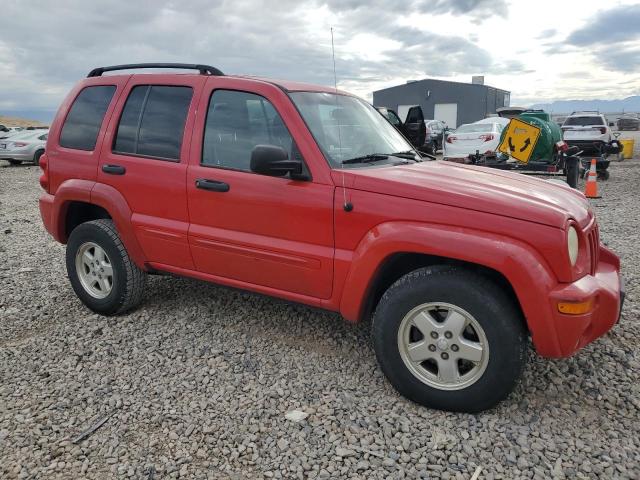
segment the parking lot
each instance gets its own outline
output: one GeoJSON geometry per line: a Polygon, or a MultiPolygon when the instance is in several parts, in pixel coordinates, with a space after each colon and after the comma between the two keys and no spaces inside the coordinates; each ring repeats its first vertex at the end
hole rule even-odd
{"type": "Polygon", "coordinates": [[[496,409],[476,415],[446,413],[417,406],[397,394],[385,380],[375,360],[367,324],[349,325],[336,315],[187,279],[158,276],[150,278],[143,306],[129,315],[107,318],[90,313],[75,296],[66,278],[63,248],[45,233],[38,212],[38,168],[0,163],[0,380],[0,478],[103,478],[108,475],[136,478],[470,478],[480,467],[480,478],[638,478],[640,474],[640,323],[640,256],[638,247],[640,159],[611,165],[611,180],[599,183],[602,199],[592,201],[600,222],[602,239],[621,256],[628,298],[618,327],[568,360],[544,361],[531,352],[525,376],[515,392],[496,409]],[[286,419],[284,414],[294,408],[310,414],[300,424],[286,419]]]}

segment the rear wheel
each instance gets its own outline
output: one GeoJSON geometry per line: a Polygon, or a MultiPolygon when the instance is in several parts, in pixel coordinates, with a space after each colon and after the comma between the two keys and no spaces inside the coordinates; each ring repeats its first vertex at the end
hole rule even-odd
{"type": "Polygon", "coordinates": [[[472,272],[449,266],[423,268],[405,275],[387,290],[377,306],[373,321],[373,340],[377,357],[383,371],[392,385],[404,396],[424,406],[450,411],[477,412],[493,407],[513,390],[523,370],[526,360],[527,336],[520,311],[503,291],[485,278],[472,272]]]}
{"type": "Polygon", "coordinates": [[[566,159],[565,170],[566,176],[566,180],[569,186],[573,188],[577,188],[580,171],[580,160],[574,157],[569,157],[566,159]]]}
{"type": "Polygon", "coordinates": [[[38,150],[34,155],[33,161],[36,166],[40,165],[39,164],[40,157],[44,154],[44,150],[38,150]]]}
{"type": "Polygon", "coordinates": [[[125,312],[137,306],[142,299],[146,274],[136,266],[130,258],[111,219],[100,219],[84,223],[75,228],[70,235],[66,251],[66,263],[69,279],[76,294],[85,305],[96,313],[111,315],[125,312]]]}

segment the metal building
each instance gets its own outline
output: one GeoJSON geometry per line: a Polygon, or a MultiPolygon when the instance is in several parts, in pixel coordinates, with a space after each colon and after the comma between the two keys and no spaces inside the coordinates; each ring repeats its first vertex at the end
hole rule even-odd
{"type": "Polygon", "coordinates": [[[474,122],[482,119],[495,112],[498,107],[509,106],[510,98],[510,92],[485,85],[482,77],[474,77],[474,83],[466,83],[427,79],[419,80],[373,92],[373,104],[377,107],[385,107],[395,110],[403,121],[410,106],[421,105],[425,119],[434,119],[443,121],[451,128],[455,128],[461,124],[474,122]]]}

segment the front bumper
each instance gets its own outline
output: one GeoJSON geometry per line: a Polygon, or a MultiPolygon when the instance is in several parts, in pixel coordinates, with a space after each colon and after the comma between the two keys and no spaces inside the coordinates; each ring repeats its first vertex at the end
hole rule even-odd
{"type": "Polygon", "coordinates": [[[619,320],[624,300],[624,284],[620,270],[619,258],[606,247],[600,245],[600,259],[594,274],[585,276],[573,283],[560,285],[550,292],[551,305],[554,317],[553,319],[560,349],[558,357],[567,357],[604,334],[612,328],[619,320]],[[594,306],[588,313],[577,315],[571,315],[560,313],[557,307],[558,302],[585,302],[594,299],[594,306]]]}

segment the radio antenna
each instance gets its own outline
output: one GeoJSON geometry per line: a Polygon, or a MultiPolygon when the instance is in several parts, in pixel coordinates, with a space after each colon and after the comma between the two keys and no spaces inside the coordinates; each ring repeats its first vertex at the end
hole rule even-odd
{"type": "MultiPolygon", "coordinates": [[[[335,53],[334,40],[333,27],[331,27],[331,39],[332,53],[333,67],[334,81],[335,99],[336,109],[339,109],[338,100],[337,77],[336,70],[335,53]]],[[[344,172],[341,173],[342,180],[343,202],[343,209],[347,212],[353,211],[353,205],[347,201],[346,195],[345,180],[344,172]]],[[[340,118],[337,123],[338,130],[339,148],[340,156],[342,155],[341,132],[340,118]]],[[[341,170],[345,167],[341,162],[341,170]]]]}

